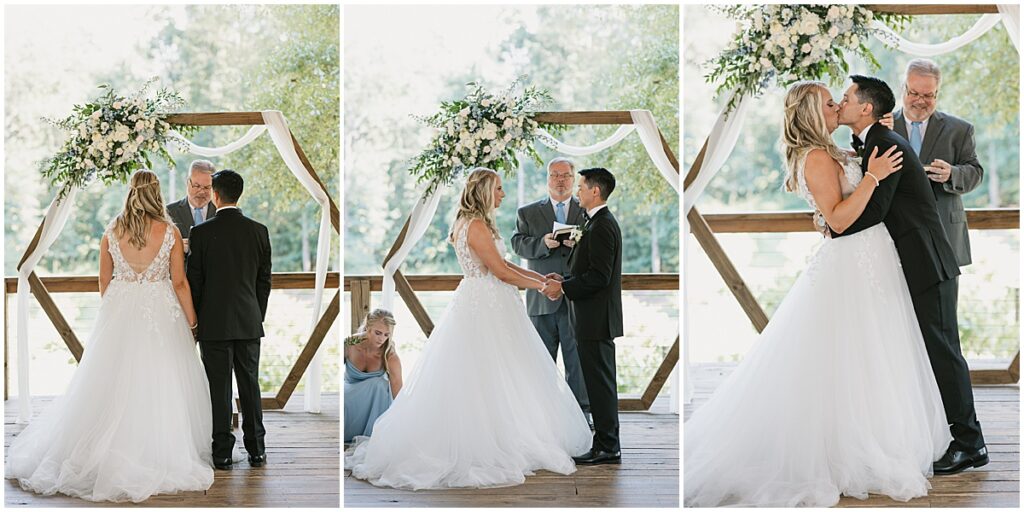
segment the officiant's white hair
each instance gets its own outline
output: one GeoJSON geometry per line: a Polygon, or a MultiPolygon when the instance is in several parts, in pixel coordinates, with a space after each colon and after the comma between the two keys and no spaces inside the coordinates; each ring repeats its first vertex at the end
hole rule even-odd
{"type": "Polygon", "coordinates": [[[574,173],[577,171],[577,167],[574,161],[566,157],[556,157],[549,161],[546,167],[546,171],[550,172],[553,165],[560,163],[565,163],[569,165],[571,171],[574,173]]]}
{"type": "Polygon", "coordinates": [[[216,170],[214,165],[211,161],[203,159],[198,159],[192,161],[190,165],[190,175],[195,172],[199,172],[212,175],[216,170]]]}
{"type": "Polygon", "coordinates": [[[912,74],[916,75],[931,76],[935,78],[937,83],[941,84],[941,71],[938,65],[933,61],[929,59],[919,58],[915,58],[908,63],[904,75],[904,85],[906,85],[907,78],[912,74]]]}

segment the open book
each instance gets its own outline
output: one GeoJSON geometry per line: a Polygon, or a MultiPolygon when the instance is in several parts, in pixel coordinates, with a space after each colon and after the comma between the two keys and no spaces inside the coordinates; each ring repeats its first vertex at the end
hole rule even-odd
{"type": "Polygon", "coordinates": [[[569,239],[573,230],[581,228],[577,225],[565,224],[555,221],[553,224],[552,233],[555,240],[562,242],[569,239]]]}

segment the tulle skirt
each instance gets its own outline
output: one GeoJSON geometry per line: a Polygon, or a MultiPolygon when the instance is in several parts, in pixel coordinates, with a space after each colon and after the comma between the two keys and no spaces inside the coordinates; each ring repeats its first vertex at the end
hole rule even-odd
{"type": "Polygon", "coordinates": [[[860,233],[824,242],[795,283],[751,351],[711,397],[684,425],[684,506],[832,506],[844,495],[865,499],[871,492],[904,501],[927,494],[933,461],[941,457],[951,440],[941,401],[893,241],[881,223],[860,233]]]}
{"type": "Polygon", "coordinates": [[[352,469],[353,476],[380,486],[411,489],[509,486],[524,483],[525,476],[542,469],[566,475],[576,471],[571,457],[589,451],[593,436],[578,403],[529,320],[522,300],[515,288],[489,277],[463,279],[441,321],[436,325],[415,368],[390,408],[376,421],[371,438],[358,438],[346,454],[346,467],[352,469]]]}
{"type": "Polygon", "coordinates": [[[102,300],[95,327],[87,342],[84,355],[65,394],[59,398],[14,439],[7,452],[6,477],[15,479],[23,488],[42,494],[61,493],[92,501],[142,501],[154,494],[204,490],[212,486],[211,447],[212,418],[208,382],[193,340],[169,281],[137,283],[113,280],[102,300]]]}

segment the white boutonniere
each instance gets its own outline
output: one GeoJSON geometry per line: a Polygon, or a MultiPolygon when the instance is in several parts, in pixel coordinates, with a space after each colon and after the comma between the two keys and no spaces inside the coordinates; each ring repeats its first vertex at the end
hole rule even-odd
{"type": "Polygon", "coordinates": [[[585,233],[585,231],[583,227],[578,226],[573,228],[570,232],[569,238],[575,243],[579,242],[585,233]]]}

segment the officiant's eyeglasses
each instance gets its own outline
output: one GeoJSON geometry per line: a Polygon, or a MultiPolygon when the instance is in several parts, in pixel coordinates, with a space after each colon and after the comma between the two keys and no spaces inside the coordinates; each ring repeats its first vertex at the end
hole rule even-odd
{"type": "Polygon", "coordinates": [[[913,98],[917,99],[921,99],[929,101],[936,100],[938,92],[925,94],[922,94],[905,87],[905,91],[907,95],[913,98]]]}
{"type": "Polygon", "coordinates": [[[212,185],[206,186],[201,186],[196,184],[189,178],[188,182],[191,187],[196,190],[207,191],[208,191],[212,190],[212,185]]]}
{"type": "Polygon", "coordinates": [[[562,173],[558,174],[549,174],[549,178],[561,180],[567,180],[572,178],[574,174],[568,173],[562,173]]]}

